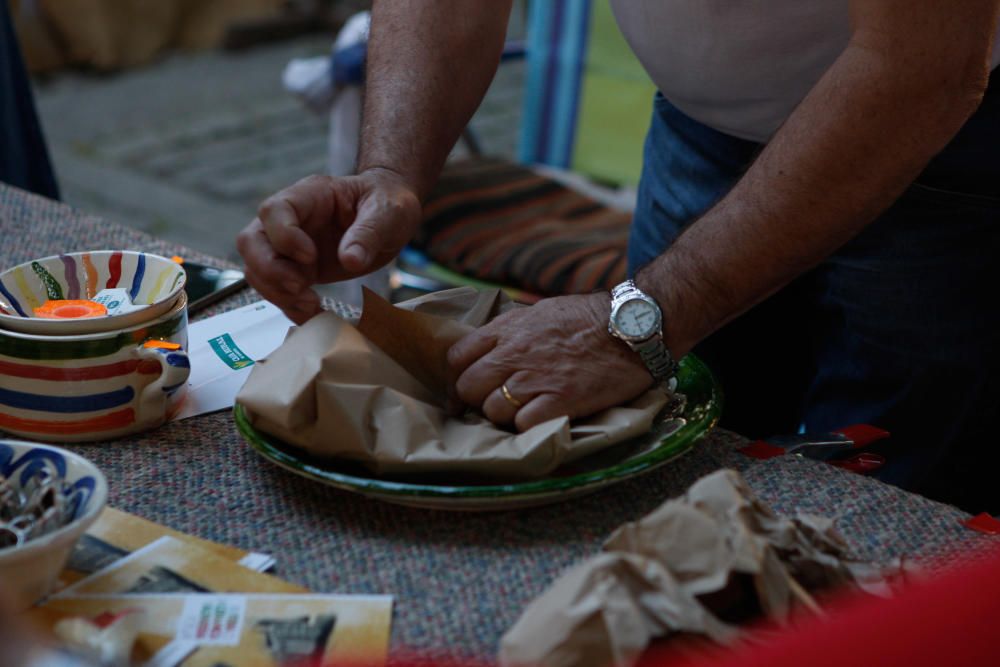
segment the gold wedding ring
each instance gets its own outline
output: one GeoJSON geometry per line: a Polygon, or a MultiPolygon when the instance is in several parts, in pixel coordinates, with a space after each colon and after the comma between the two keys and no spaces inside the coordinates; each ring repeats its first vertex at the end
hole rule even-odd
{"type": "Polygon", "coordinates": [[[500,386],[503,397],[514,407],[519,409],[523,407],[523,403],[512,396],[511,392],[510,392],[505,383],[500,386]]]}

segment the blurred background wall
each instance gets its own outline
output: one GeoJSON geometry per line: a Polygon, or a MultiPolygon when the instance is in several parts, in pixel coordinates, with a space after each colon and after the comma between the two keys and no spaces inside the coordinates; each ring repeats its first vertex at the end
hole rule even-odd
{"type": "Polygon", "coordinates": [[[350,14],[371,4],[363,0],[1,0],[9,2],[28,66],[32,73],[49,73],[68,67],[84,67],[102,71],[113,71],[145,64],[168,49],[198,50],[223,46],[237,48],[312,31],[333,30],[350,14]]]}
{"type": "MultiPolygon", "coordinates": [[[[2,0],[15,9],[19,38],[31,64],[36,103],[64,201],[84,211],[217,256],[239,261],[234,242],[237,232],[251,220],[263,198],[301,178],[327,169],[328,116],[311,112],[282,85],[282,72],[295,59],[327,59],[337,32],[346,18],[371,5],[366,0],[2,0]]],[[[514,159],[519,133],[524,83],[524,63],[518,60],[502,67],[473,123],[486,153],[514,159]]],[[[524,0],[516,0],[509,35],[514,40],[524,39],[524,0]]]]}

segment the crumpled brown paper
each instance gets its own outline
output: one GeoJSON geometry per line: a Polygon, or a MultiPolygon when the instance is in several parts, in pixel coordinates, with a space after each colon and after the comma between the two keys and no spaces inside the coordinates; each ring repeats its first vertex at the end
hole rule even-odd
{"type": "Polygon", "coordinates": [[[254,427],[317,455],[355,460],[379,474],[443,473],[514,479],[544,476],[566,463],[649,431],[658,412],[667,404],[667,394],[653,389],[626,406],[611,408],[585,420],[554,419],[517,434],[497,427],[473,411],[460,418],[450,417],[445,408],[446,356],[448,348],[466,333],[513,306],[498,291],[463,288],[421,297],[395,307],[366,291],[362,318],[356,326],[332,313],[321,313],[291,333],[281,347],[257,365],[236,400],[246,409],[254,427]]]}
{"type": "Polygon", "coordinates": [[[698,480],[683,497],[669,501],[637,522],[623,525],[605,543],[604,552],[567,571],[524,611],[521,617],[500,641],[500,664],[505,667],[604,667],[633,665],[652,639],[676,632],[696,633],[725,644],[739,636],[738,627],[721,619],[732,617],[734,608],[749,607],[779,621],[785,619],[796,601],[813,610],[819,609],[807,589],[812,590],[846,584],[864,587],[881,576],[877,567],[851,560],[846,543],[827,518],[801,515],[791,519],[778,517],[755,496],[737,472],[723,469],[698,480]]]}

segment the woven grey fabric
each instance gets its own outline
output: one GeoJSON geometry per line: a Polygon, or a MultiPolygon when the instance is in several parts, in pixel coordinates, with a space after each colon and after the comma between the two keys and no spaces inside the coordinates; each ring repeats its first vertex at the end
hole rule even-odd
{"type": "MultiPolygon", "coordinates": [[[[781,513],[809,512],[833,517],[859,556],[877,561],[903,555],[931,561],[934,568],[991,540],[961,526],[962,512],[834,467],[790,456],[754,463],[733,450],[745,441],[733,434],[717,430],[680,459],[649,474],[571,503],[507,513],[461,514],[401,508],[333,490],[292,475],[258,458],[237,433],[229,412],[172,423],[140,437],[70,448],[98,463],[109,479],[111,505],[201,537],[276,555],[278,575],[320,592],[393,594],[396,599],[392,642],[396,656],[416,650],[420,655],[491,658],[499,638],[526,605],[567,566],[592,553],[615,527],[649,512],[669,497],[678,495],[699,477],[724,465],[738,469],[761,498],[781,513]]],[[[0,268],[61,251],[107,248],[136,249],[222,263],[0,184],[0,268]]],[[[249,290],[218,306],[227,310],[257,299],[249,290]]]]}

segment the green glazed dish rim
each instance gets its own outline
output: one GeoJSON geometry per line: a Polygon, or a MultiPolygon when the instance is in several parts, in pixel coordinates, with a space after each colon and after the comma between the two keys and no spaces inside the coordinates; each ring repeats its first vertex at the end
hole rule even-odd
{"type": "MultiPolygon", "coordinates": [[[[628,478],[652,469],[688,451],[716,425],[722,410],[721,392],[708,366],[689,353],[680,363],[677,390],[688,398],[682,415],[686,423],[665,437],[649,451],[601,469],[562,476],[522,482],[462,486],[405,482],[346,474],[312,462],[308,453],[297,454],[295,448],[254,428],[243,406],[235,404],[233,414],[237,428],[242,436],[257,453],[272,462],[320,482],[361,492],[401,497],[473,499],[478,498],[508,498],[570,491],[628,478]]],[[[335,461],[323,461],[328,465],[336,465],[335,461]]]]}

